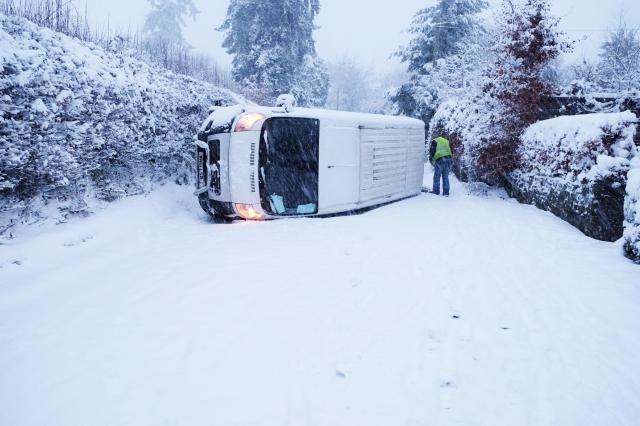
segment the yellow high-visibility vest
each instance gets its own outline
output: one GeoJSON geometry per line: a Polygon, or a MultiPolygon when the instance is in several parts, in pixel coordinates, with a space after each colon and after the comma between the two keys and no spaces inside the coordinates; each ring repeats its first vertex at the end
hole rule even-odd
{"type": "Polygon", "coordinates": [[[439,137],[435,139],[437,144],[436,148],[436,152],[433,158],[434,161],[447,156],[452,157],[452,152],[449,140],[443,137],[439,137]]]}

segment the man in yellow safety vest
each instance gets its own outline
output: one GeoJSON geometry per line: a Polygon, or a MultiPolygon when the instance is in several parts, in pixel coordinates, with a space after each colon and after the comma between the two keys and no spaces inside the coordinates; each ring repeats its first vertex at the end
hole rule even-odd
{"type": "Polygon", "coordinates": [[[434,167],[433,187],[432,192],[438,195],[440,194],[440,180],[442,177],[443,187],[443,195],[448,197],[450,193],[449,173],[452,165],[452,152],[450,143],[445,137],[437,137],[431,142],[429,160],[434,167]]]}

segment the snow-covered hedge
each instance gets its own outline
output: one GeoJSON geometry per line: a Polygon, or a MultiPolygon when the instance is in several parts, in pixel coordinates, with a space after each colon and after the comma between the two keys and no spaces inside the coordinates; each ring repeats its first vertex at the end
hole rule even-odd
{"type": "Polygon", "coordinates": [[[440,136],[445,136],[450,140],[454,153],[454,171],[460,179],[473,181],[482,180],[482,168],[480,164],[480,153],[482,146],[487,145],[496,131],[494,123],[497,122],[499,106],[491,104],[491,98],[480,95],[467,98],[455,98],[442,103],[438,108],[430,124],[429,135],[430,139],[440,136]]]}
{"type": "Polygon", "coordinates": [[[577,227],[589,236],[606,241],[615,241],[622,237],[624,228],[625,187],[627,183],[627,175],[638,150],[634,143],[638,118],[628,111],[620,113],[602,113],[560,117],[535,123],[523,133],[519,149],[520,167],[508,176],[509,192],[521,202],[530,203],[553,213],[577,227]]]}
{"type": "Polygon", "coordinates": [[[237,101],[230,92],[134,59],[116,40],[109,50],[40,27],[24,19],[0,15],[0,234],[19,222],[31,222],[40,218],[55,205],[55,214],[63,218],[72,213],[88,213],[95,200],[111,200],[147,190],[151,183],[172,179],[183,182],[189,181],[192,173],[192,141],[198,127],[213,103],[229,104],[237,101]]]}
{"type": "Polygon", "coordinates": [[[634,138],[638,119],[632,112],[627,111],[620,113],[607,113],[567,116],[541,121],[530,126],[522,135],[519,151],[520,163],[519,172],[530,173],[541,176],[555,177],[584,183],[619,175],[623,180],[629,169],[631,160],[635,154],[634,138]]]}
{"type": "Polygon", "coordinates": [[[640,264],[640,155],[638,155],[631,161],[631,168],[628,174],[627,185],[627,196],[625,200],[625,241],[624,248],[626,256],[640,264]]]}

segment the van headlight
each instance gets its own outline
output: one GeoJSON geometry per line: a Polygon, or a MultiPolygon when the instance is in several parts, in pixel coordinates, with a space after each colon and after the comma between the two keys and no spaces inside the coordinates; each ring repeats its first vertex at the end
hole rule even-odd
{"type": "Polygon", "coordinates": [[[263,220],[265,216],[261,212],[252,205],[242,204],[234,204],[234,208],[237,214],[244,219],[251,220],[263,220]]]}
{"type": "Polygon", "coordinates": [[[267,117],[263,114],[254,112],[252,113],[246,113],[241,115],[238,119],[235,125],[234,132],[243,132],[253,130],[259,130],[256,125],[262,123],[267,117]]]}

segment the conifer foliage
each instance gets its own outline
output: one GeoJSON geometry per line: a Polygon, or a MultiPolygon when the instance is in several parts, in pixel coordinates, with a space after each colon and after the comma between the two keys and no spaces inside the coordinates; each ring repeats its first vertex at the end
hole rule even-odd
{"type": "Polygon", "coordinates": [[[441,100],[441,67],[447,67],[447,60],[455,57],[459,60],[469,52],[462,44],[467,44],[471,35],[477,39],[482,37],[484,31],[478,16],[488,5],[485,0],[439,0],[435,6],[425,8],[417,12],[408,31],[412,36],[410,42],[394,54],[406,63],[412,80],[398,89],[390,97],[391,102],[396,105],[397,112],[429,121],[441,100]]]}
{"type": "Polygon", "coordinates": [[[427,73],[426,65],[455,53],[457,44],[480,25],[478,21],[477,14],[483,11],[488,6],[485,0],[440,0],[435,6],[425,8],[417,12],[408,31],[412,36],[412,40],[404,47],[399,50],[396,54],[402,61],[408,64],[408,71],[420,75],[427,73]]]}
{"type": "Polygon", "coordinates": [[[192,0],[148,0],[152,8],[151,12],[147,15],[144,27],[145,36],[148,42],[159,45],[163,45],[169,48],[184,48],[189,46],[183,35],[183,29],[185,26],[185,17],[195,18],[199,12],[192,0]]]}
{"type": "Polygon", "coordinates": [[[328,73],[324,64],[317,56],[313,36],[314,20],[320,9],[319,0],[231,0],[225,21],[219,29],[225,33],[224,46],[229,54],[234,54],[232,76],[246,94],[258,102],[271,105],[279,94],[290,93],[294,95],[301,106],[323,106],[326,102],[328,87],[328,73]]]}

